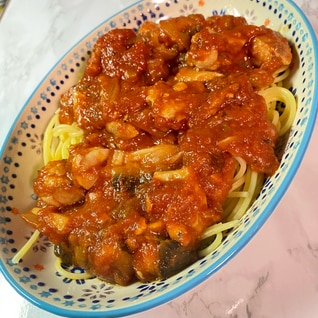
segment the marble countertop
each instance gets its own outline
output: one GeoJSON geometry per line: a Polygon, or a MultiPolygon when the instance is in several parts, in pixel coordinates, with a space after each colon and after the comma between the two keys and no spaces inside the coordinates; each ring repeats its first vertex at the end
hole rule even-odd
{"type": "MultiPolygon", "coordinates": [[[[271,217],[250,243],[230,262],[205,282],[182,296],[166,304],[146,312],[129,316],[133,318],[170,317],[217,317],[222,318],[239,317],[266,317],[311,318],[318,317],[318,217],[316,200],[317,192],[316,182],[318,175],[317,157],[318,129],[316,128],[302,164],[291,186],[271,217]]],[[[26,1],[10,0],[0,22],[0,142],[3,142],[8,131],[19,111],[36,86],[46,73],[71,45],[75,43],[106,18],[125,6],[136,1],[132,0],[83,1],[85,0],[52,1],[32,0],[26,1]]],[[[54,318],[58,317],[33,306],[25,300],[5,281],[4,277],[0,273],[0,315],[12,318],[54,318]]],[[[318,35],[318,2],[310,0],[295,0],[309,18],[318,35]]]]}

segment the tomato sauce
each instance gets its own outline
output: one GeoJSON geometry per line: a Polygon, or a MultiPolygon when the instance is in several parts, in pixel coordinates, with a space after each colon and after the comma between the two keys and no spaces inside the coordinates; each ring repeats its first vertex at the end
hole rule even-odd
{"type": "Polygon", "coordinates": [[[274,150],[278,135],[276,129],[267,118],[267,108],[264,100],[256,91],[271,85],[277,71],[291,62],[291,54],[287,40],[268,28],[248,25],[243,18],[230,16],[214,16],[206,19],[199,14],[162,21],[157,24],[146,22],[137,33],[132,30],[122,29],[113,30],[98,39],[82,79],[61,97],[60,123],[69,124],[76,122],[86,135],[80,144],[72,146],[68,160],[53,161],[41,169],[35,182],[39,210],[35,220],[29,221],[56,245],[55,252],[64,262],[81,266],[107,282],[126,285],[136,280],[149,281],[165,278],[179,271],[197,259],[202,234],[207,227],[221,221],[223,216],[222,206],[231,188],[236,167],[235,157],[241,157],[257,172],[272,175],[279,165],[274,150]]]}

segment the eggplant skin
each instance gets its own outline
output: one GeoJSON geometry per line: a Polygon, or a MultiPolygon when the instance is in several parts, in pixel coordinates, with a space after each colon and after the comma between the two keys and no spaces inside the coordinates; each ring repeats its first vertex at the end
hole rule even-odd
{"type": "Polygon", "coordinates": [[[62,243],[54,245],[54,252],[55,256],[60,258],[63,264],[69,265],[73,263],[73,260],[72,251],[68,245],[63,242],[62,243]]]}
{"type": "Polygon", "coordinates": [[[160,272],[160,276],[164,279],[169,277],[179,272],[191,264],[195,262],[198,258],[197,250],[195,248],[191,249],[183,247],[177,241],[173,240],[163,240],[160,244],[160,249],[159,253],[160,261],[160,266],[159,270],[160,272]]]}
{"type": "MultiPolygon", "coordinates": [[[[154,280],[159,280],[166,279],[176,274],[193,263],[198,259],[197,249],[195,248],[183,247],[181,244],[174,240],[166,239],[159,242],[159,250],[157,266],[154,265],[152,274],[144,270],[142,272],[142,276],[138,275],[138,271],[132,269],[128,270],[127,265],[123,258],[120,259],[112,265],[105,260],[108,266],[102,266],[103,270],[97,274],[99,278],[112,284],[119,284],[125,286],[130,284],[138,279],[142,281],[147,282],[154,280]],[[119,270],[126,264],[123,271],[119,270]]],[[[86,265],[88,260],[84,256],[81,260],[81,264],[78,264],[78,261],[74,256],[70,247],[63,242],[54,246],[54,252],[56,256],[61,258],[63,264],[69,265],[70,264],[76,264],[80,266],[86,265]]],[[[126,251],[127,256],[129,255],[126,251]]]]}

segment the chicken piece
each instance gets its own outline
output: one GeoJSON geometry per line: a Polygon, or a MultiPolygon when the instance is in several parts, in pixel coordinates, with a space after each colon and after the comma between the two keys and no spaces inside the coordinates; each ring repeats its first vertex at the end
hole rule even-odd
{"type": "MultiPolygon", "coordinates": [[[[192,37],[190,50],[186,53],[186,61],[189,66],[194,67],[200,69],[215,70],[219,67],[219,63],[217,63],[219,54],[218,49],[214,40],[211,35],[212,33],[206,28],[197,33],[192,37]]],[[[216,36],[221,37],[215,34],[214,38],[216,36]]]]}
{"type": "MultiPolygon", "coordinates": [[[[70,94],[65,94],[68,95],[68,105],[72,105],[72,110],[73,118],[81,129],[88,130],[96,129],[96,128],[100,129],[104,128],[104,122],[102,117],[103,109],[100,104],[102,96],[104,99],[106,94],[104,91],[103,84],[98,78],[84,77],[74,88],[70,90],[70,94]]],[[[59,117],[62,119],[67,113],[67,108],[64,101],[64,105],[61,110],[62,112],[59,117]]]]}
{"type": "Polygon", "coordinates": [[[198,109],[199,105],[205,101],[208,93],[203,82],[195,81],[193,82],[178,82],[173,85],[163,82],[158,82],[148,90],[147,102],[149,103],[154,121],[154,126],[162,131],[168,131],[169,129],[178,130],[187,127],[188,121],[191,115],[191,109],[198,109]]]}
{"type": "Polygon", "coordinates": [[[38,172],[38,175],[34,182],[34,190],[40,201],[45,205],[53,206],[57,207],[74,204],[84,199],[85,195],[85,190],[81,187],[73,183],[71,179],[68,177],[66,165],[66,160],[60,160],[56,161],[51,161],[38,172]]]}
{"type": "Polygon", "coordinates": [[[174,58],[178,55],[178,51],[176,47],[173,47],[166,45],[159,24],[149,21],[145,21],[141,26],[138,32],[138,36],[147,44],[147,46],[151,48],[153,52],[151,53],[155,56],[159,55],[166,60],[170,60],[174,58]]]}
{"type": "Polygon", "coordinates": [[[114,237],[106,237],[102,242],[98,242],[94,247],[90,249],[88,255],[88,259],[91,265],[90,269],[92,273],[96,275],[103,280],[108,282],[117,284],[122,285],[127,285],[131,283],[135,280],[135,273],[132,264],[132,255],[126,250],[121,241],[114,237]]]}
{"type": "Polygon", "coordinates": [[[161,144],[163,145],[158,145],[134,151],[127,154],[126,159],[126,165],[132,164],[139,161],[140,169],[144,171],[155,171],[165,169],[170,169],[174,168],[180,164],[182,160],[182,154],[178,146],[174,145],[166,144],[161,144]]]}
{"type": "Polygon", "coordinates": [[[184,50],[184,49],[188,50],[190,46],[191,36],[200,30],[204,24],[204,19],[203,15],[197,14],[193,14],[183,18],[183,16],[166,20],[161,20],[159,23],[160,27],[165,34],[169,37],[172,43],[176,43],[180,51],[184,50]]]}
{"type": "Polygon", "coordinates": [[[42,209],[38,212],[38,220],[37,229],[44,235],[48,237],[53,244],[57,244],[64,240],[67,235],[69,234],[70,230],[69,224],[70,218],[66,215],[58,212],[57,208],[51,207],[47,207],[42,209]]]}
{"type": "Polygon", "coordinates": [[[241,26],[245,27],[248,25],[246,20],[245,18],[241,16],[225,15],[213,15],[206,18],[206,24],[216,32],[221,32],[227,30],[232,30],[241,26]]]}
{"type": "Polygon", "coordinates": [[[159,172],[154,175],[153,181],[143,196],[144,207],[144,211],[150,223],[164,220],[167,234],[171,239],[176,241],[184,247],[193,248],[197,243],[207,222],[209,222],[207,215],[209,213],[211,218],[218,217],[213,211],[209,211],[206,195],[200,185],[194,172],[191,168],[185,167],[179,170],[164,172],[159,172]]]}
{"type": "MultiPolygon", "coordinates": [[[[128,79],[127,78],[137,75],[144,67],[142,54],[137,58],[134,45],[134,41],[136,40],[136,35],[134,31],[130,29],[115,29],[98,38],[91,56],[87,63],[86,73],[90,76],[97,76],[102,72],[111,77],[117,76],[128,79]]],[[[139,49],[146,49],[144,47],[139,49]]]]}
{"type": "Polygon", "coordinates": [[[221,68],[219,67],[232,65],[240,55],[244,46],[248,39],[247,36],[240,32],[230,31],[225,31],[222,33],[215,32],[212,28],[206,27],[192,37],[190,49],[186,55],[186,62],[188,66],[200,69],[215,71],[221,68]]]}
{"type": "Polygon", "coordinates": [[[71,171],[73,179],[77,181],[80,186],[87,190],[93,186],[97,180],[99,176],[99,170],[106,162],[108,158],[110,151],[109,149],[100,147],[84,148],[73,147],[70,151],[70,156],[69,160],[71,164],[71,171]]]}
{"type": "Polygon", "coordinates": [[[60,207],[50,206],[47,206],[39,208],[34,208],[25,213],[21,213],[21,218],[40,233],[45,236],[54,244],[58,244],[64,240],[67,236],[71,229],[70,224],[70,219],[68,215],[61,213],[60,207]]]}
{"type": "Polygon", "coordinates": [[[267,28],[265,34],[257,36],[253,39],[251,49],[251,53],[255,60],[254,62],[256,66],[266,70],[272,74],[280,71],[285,69],[291,62],[292,58],[292,54],[291,49],[287,40],[279,33],[267,28]]]}

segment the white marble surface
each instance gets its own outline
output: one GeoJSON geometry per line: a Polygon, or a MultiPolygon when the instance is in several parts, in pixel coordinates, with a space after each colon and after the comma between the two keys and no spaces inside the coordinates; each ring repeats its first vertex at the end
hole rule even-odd
{"type": "MultiPolygon", "coordinates": [[[[232,318],[236,317],[259,318],[273,318],[277,317],[296,318],[311,318],[318,317],[318,214],[316,201],[317,191],[318,167],[316,163],[318,152],[316,146],[318,142],[318,129],[316,129],[303,162],[290,188],[272,216],[256,236],[238,256],[205,282],[184,295],[166,304],[146,312],[132,315],[133,318],[170,317],[204,317],[232,318]]],[[[6,134],[19,111],[40,80],[69,47],[107,17],[135,0],[109,0],[105,1],[95,0],[86,1],[82,0],[31,0],[25,1],[11,0],[0,23],[0,142],[4,142],[6,134]]],[[[33,306],[16,293],[0,273],[0,316],[12,318],[56,318],[58,317],[33,306]]],[[[300,6],[311,21],[318,35],[318,0],[297,0],[296,3],[300,6]]]]}

